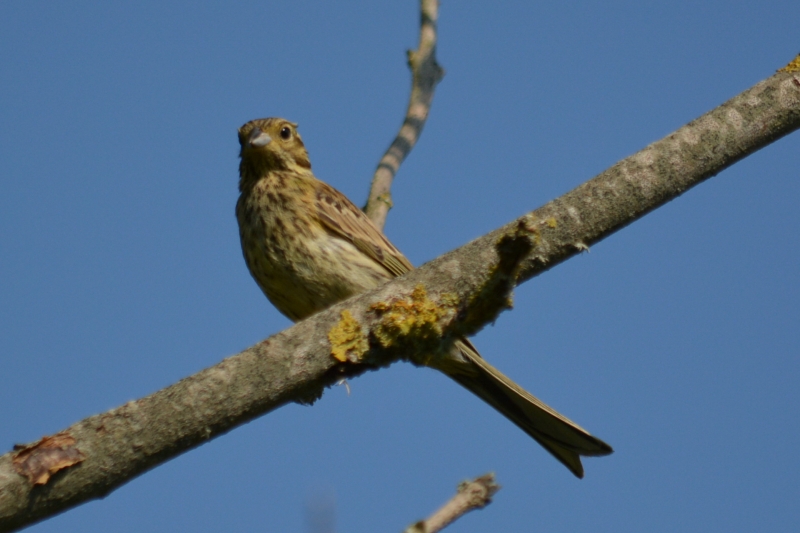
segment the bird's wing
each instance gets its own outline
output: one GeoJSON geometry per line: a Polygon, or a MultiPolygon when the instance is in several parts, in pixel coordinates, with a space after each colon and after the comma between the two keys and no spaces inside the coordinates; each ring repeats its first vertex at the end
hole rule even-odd
{"type": "Polygon", "coordinates": [[[413,269],[413,265],[385,236],[375,225],[364,212],[359,209],[344,195],[323,182],[319,181],[316,191],[316,208],[319,219],[325,228],[333,234],[352,243],[362,252],[382,266],[393,276],[400,276],[413,269]]]}

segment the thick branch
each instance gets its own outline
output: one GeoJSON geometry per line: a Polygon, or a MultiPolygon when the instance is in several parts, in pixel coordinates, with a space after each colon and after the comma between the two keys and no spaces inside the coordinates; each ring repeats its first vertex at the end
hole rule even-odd
{"type": "Polygon", "coordinates": [[[404,122],[398,134],[381,159],[374,174],[368,200],[364,209],[367,214],[379,228],[383,228],[389,210],[392,206],[390,187],[399,167],[416,143],[427,119],[434,94],[435,88],[444,75],[443,69],[437,64],[435,56],[437,33],[438,0],[421,0],[421,24],[419,45],[416,51],[408,50],[408,63],[412,73],[412,89],[404,122]]]}
{"type": "Polygon", "coordinates": [[[37,457],[30,446],[0,457],[0,532],[17,529],[93,498],[99,498],[143,472],[245,422],[291,401],[311,402],[340,377],[354,376],[407,356],[418,362],[447,348],[454,337],[474,333],[508,304],[506,290],[513,286],[513,279],[525,280],[557,264],[640,217],[749,154],[800,127],[800,75],[782,71],[549,204],[378,289],[350,299],[211,367],[149,396],[83,420],[48,441],[49,465],[60,465],[48,480],[32,485],[43,476],[21,474],[19,457],[37,457]],[[410,328],[395,328],[398,322],[410,328]]]}
{"type": "Polygon", "coordinates": [[[496,484],[494,474],[489,473],[468,482],[464,482],[459,485],[456,495],[426,520],[420,521],[408,527],[403,533],[436,533],[470,511],[482,508],[489,504],[494,494],[499,490],[500,486],[496,484]]]}
{"type": "MultiPolygon", "coordinates": [[[[524,260],[518,282],[523,282],[562,262],[631,223],[749,155],[799,128],[800,124],[800,72],[788,73],[783,70],[633,155],[617,163],[599,175],[531,213],[534,220],[547,220],[554,218],[557,224],[554,230],[541,235],[536,251],[524,260]]],[[[502,228],[489,235],[502,233],[502,228]]]]}

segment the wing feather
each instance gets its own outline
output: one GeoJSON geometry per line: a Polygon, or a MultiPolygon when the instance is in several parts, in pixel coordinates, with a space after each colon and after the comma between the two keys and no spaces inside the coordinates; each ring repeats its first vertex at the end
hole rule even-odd
{"type": "Polygon", "coordinates": [[[320,180],[316,193],[316,205],[318,218],[324,227],[334,235],[350,242],[362,252],[386,269],[393,276],[400,276],[413,269],[413,265],[384,235],[375,225],[368,216],[343,195],[320,180]]]}

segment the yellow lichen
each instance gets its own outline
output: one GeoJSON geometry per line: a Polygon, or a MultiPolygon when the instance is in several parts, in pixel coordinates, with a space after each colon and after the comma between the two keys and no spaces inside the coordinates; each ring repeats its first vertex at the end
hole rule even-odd
{"type": "Polygon", "coordinates": [[[557,222],[555,218],[553,217],[549,217],[546,221],[547,225],[552,229],[555,229],[557,226],[557,222]]]}
{"type": "Polygon", "coordinates": [[[448,315],[456,307],[458,300],[455,295],[446,294],[439,297],[439,302],[429,299],[424,286],[418,284],[411,294],[409,298],[373,304],[370,308],[381,316],[380,321],[373,331],[375,336],[383,347],[389,347],[395,345],[398,341],[409,340],[414,344],[419,345],[431,340],[438,340],[442,333],[440,321],[448,315]]]}
{"type": "Polygon", "coordinates": [[[443,293],[440,298],[441,305],[450,308],[454,308],[458,306],[460,302],[460,300],[457,294],[449,293],[443,293]]]}
{"type": "Polygon", "coordinates": [[[328,338],[331,344],[331,355],[337,360],[341,362],[358,362],[368,349],[368,342],[359,322],[358,322],[347,309],[341,312],[341,319],[328,333],[328,338]]]}
{"type": "Polygon", "coordinates": [[[791,62],[784,67],[778,70],[780,72],[784,72],[791,73],[800,71],[800,53],[791,62]]]}

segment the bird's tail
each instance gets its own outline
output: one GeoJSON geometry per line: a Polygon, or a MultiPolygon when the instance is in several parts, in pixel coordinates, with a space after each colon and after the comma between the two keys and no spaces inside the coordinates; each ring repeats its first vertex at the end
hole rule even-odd
{"type": "Polygon", "coordinates": [[[584,474],[580,456],[603,456],[613,452],[611,447],[547,405],[523,389],[484,360],[468,340],[463,339],[455,344],[460,354],[450,357],[437,359],[428,363],[433,367],[443,372],[458,383],[478,396],[514,423],[545,448],[580,479],[584,474]]]}

